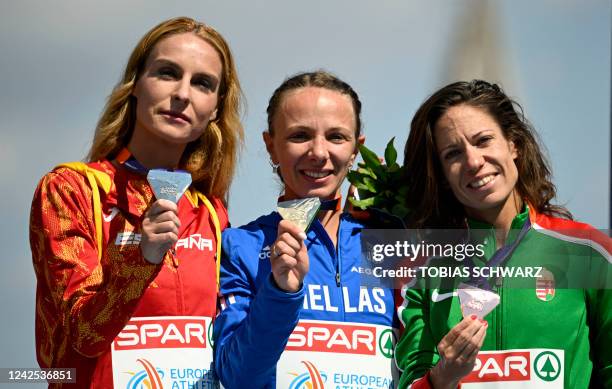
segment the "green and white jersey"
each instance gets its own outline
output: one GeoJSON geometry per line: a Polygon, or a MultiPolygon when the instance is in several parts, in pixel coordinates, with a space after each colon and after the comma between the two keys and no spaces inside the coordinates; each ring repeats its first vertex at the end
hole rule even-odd
{"type": "MultiPolygon", "coordinates": [[[[540,278],[499,278],[492,283],[494,291],[500,295],[500,304],[484,318],[489,323],[484,343],[472,373],[462,380],[462,386],[468,388],[565,388],[612,387],[612,243],[608,236],[584,224],[536,213],[527,209],[513,220],[508,242],[515,239],[528,217],[532,225],[505,264],[505,268],[531,267],[535,264],[542,269],[540,278]]],[[[421,378],[438,362],[437,344],[463,317],[455,285],[433,289],[404,288],[401,293],[403,304],[397,309],[404,330],[395,352],[396,363],[402,372],[399,388],[405,388],[421,378]]],[[[491,232],[480,241],[484,246],[484,257],[474,259],[475,266],[484,266],[495,251],[495,235],[491,226],[470,222],[470,228],[488,228],[491,232]]],[[[463,266],[450,258],[429,266],[463,266]]],[[[429,387],[428,383],[421,381],[415,387],[429,387]]]]}

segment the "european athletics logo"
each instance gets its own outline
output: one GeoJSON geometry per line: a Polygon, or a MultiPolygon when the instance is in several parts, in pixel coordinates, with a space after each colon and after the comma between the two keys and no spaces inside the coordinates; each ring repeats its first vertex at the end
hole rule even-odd
{"type": "Polygon", "coordinates": [[[135,374],[130,380],[127,385],[126,389],[145,389],[143,388],[152,389],[163,389],[163,385],[162,380],[164,374],[162,370],[156,368],[152,363],[145,359],[140,359],[136,360],[143,365],[144,369],[135,374]]]}
{"type": "Polygon", "coordinates": [[[290,384],[289,389],[324,389],[324,385],[327,380],[327,375],[319,371],[313,363],[309,361],[301,361],[305,366],[308,372],[298,375],[295,373],[289,373],[297,376],[290,384]]]}

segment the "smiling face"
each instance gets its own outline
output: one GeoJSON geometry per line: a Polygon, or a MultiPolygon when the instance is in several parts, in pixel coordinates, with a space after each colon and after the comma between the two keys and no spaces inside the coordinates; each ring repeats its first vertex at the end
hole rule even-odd
{"type": "Polygon", "coordinates": [[[516,213],[516,206],[512,195],[518,179],[518,172],[515,162],[517,151],[512,141],[507,140],[498,124],[487,112],[482,109],[463,104],[449,108],[434,125],[434,136],[439,158],[446,178],[456,198],[465,207],[467,215],[482,220],[492,222],[503,213],[516,213]]]}
{"type": "Polygon", "coordinates": [[[221,60],[216,50],[208,42],[192,33],[181,33],[163,39],[154,47],[147,60],[144,68],[134,87],[133,95],[136,99],[136,121],[131,143],[138,142],[137,148],[147,148],[146,145],[162,145],[170,151],[179,150],[181,154],[186,144],[198,138],[206,128],[209,121],[216,117],[219,85],[221,80],[222,66],[221,60]]]}
{"type": "Polygon", "coordinates": [[[272,134],[266,131],[262,134],[273,163],[278,164],[285,186],[285,198],[290,199],[310,197],[317,197],[330,200],[339,194],[340,186],[356,156],[357,148],[355,112],[349,96],[336,91],[318,87],[305,87],[284,92],[279,108],[272,120],[272,134]]]}

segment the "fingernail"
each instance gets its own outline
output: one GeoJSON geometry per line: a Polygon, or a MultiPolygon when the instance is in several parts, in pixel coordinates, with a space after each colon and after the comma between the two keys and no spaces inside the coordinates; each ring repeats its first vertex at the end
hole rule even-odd
{"type": "Polygon", "coordinates": [[[472,315],[469,317],[473,320],[476,320],[477,318],[477,316],[476,315],[472,315]]]}
{"type": "Polygon", "coordinates": [[[297,235],[299,236],[301,240],[306,240],[307,236],[305,232],[301,232],[297,235]]]}
{"type": "Polygon", "coordinates": [[[484,326],[487,327],[488,326],[488,322],[486,321],[484,321],[484,326]]]}

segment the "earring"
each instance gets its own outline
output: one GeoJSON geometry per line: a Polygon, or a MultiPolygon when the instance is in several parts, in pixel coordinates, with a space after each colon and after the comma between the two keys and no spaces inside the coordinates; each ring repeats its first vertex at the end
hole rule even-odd
{"type": "Polygon", "coordinates": [[[270,159],[269,163],[272,168],[272,170],[274,174],[278,174],[278,169],[280,165],[280,164],[275,163],[270,159]]]}

